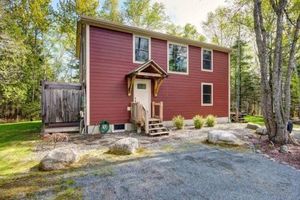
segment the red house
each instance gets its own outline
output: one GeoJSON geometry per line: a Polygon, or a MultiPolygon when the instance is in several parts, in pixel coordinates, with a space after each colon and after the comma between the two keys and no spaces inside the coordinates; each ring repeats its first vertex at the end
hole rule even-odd
{"type": "Polygon", "coordinates": [[[161,127],[170,125],[174,115],[182,115],[186,120],[186,124],[192,124],[192,117],[198,114],[204,116],[211,114],[216,115],[219,122],[228,122],[230,105],[230,49],[215,45],[169,35],[134,27],[123,25],[88,17],[82,17],[78,23],[77,40],[77,52],[80,62],[80,78],[85,90],[84,120],[89,133],[99,131],[94,126],[98,125],[100,121],[105,120],[110,123],[111,131],[132,130],[132,123],[141,114],[144,121],[145,132],[156,134],[155,127],[151,121],[156,121],[161,127]],[[143,113],[139,113],[137,104],[141,105],[143,113]]]}

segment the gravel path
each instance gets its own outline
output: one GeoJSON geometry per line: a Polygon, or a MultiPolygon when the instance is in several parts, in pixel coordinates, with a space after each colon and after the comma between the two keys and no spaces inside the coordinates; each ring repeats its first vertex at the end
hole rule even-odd
{"type": "Polygon", "coordinates": [[[187,152],[167,153],[161,154],[151,158],[147,158],[124,163],[112,166],[111,173],[104,175],[91,175],[80,177],[76,179],[76,186],[82,188],[84,199],[107,199],[111,200],[118,199],[194,199],[227,200],[228,199],[265,200],[271,199],[300,200],[300,171],[267,159],[261,155],[252,153],[241,153],[224,150],[220,150],[202,146],[198,147],[187,152]]]}

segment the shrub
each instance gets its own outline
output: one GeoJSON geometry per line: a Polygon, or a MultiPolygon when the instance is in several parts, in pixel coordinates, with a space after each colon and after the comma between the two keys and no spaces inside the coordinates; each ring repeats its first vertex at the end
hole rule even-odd
{"type": "Polygon", "coordinates": [[[32,102],[24,104],[22,110],[22,116],[27,119],[33,121],[31,120],[35,120],[40,119],[41,106],[40,102],[36,101],[37,102],[32,102]]]}
{"type": "Polygon", "coordinates": [[[205,122],[204,118],[202,116],[198,115],[194,116],[193,119],[194,127],[197,129],[201,129],[203,126],[205,122]]]}
{"type": "Polygon", "coordinates": [[[180,115],[176,115],[178,116],[174,116],[172,120],[174,125],[177,129],[182,129],[184,126],[184,117],[180,115]]]}
{"type": "Polygon", "coordinates": [[[212,115],[208,115],[206,118],[206,125],[209,127],[213,127],[216,123],[216,117],[212,115]]]}

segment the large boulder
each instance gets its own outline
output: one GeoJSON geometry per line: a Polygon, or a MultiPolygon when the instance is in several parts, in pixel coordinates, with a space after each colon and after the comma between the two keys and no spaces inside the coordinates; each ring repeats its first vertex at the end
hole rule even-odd
{"type": "Polygon", "coordinates": [[[255,133],[261,135],[267,135],[267,129],[262,127],[258,128],[257,128],[255,133]]]}
{"type": "Polygon", "coordinates": [[[250,123],[248,123],[246,128],[254,130],[258,130],[256,129],[261,128],[261,126],[256,124],[250,123]]]}
{"type": "Polygon", "coordinates": [[[138,139],[129,137],[128,138],[124,138],[117,141],[109,147],[109,153],[119,155],[128,155],[134,153],[139,146],[139,144],[138,139]]]}
{"type": "Polygon", "coordinates": [[[42,170],[47,171],[64,169],[68,167],[72,164],[76,162],[78,160],[78,156],[75,150],[71,149],[62,148],[58,148],[51,151],[41,160],[39,168],[42,170]]]}
{"type": "Polygon", "coordinates": [[[244,144],[241,140],[236,137],[232,132],[221,130],[213,130],[208,132],[208,142],[214,144],[221,144],[236,145],[240,145],[244,144]]]}

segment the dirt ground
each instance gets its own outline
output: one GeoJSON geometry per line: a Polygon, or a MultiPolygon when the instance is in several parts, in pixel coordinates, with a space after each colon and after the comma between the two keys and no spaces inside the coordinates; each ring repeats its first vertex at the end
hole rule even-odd
{"type": "MultiPolygon", "coordinates": [[[[70,141],[57,143],[55,148],[73,148],[80,156],[80,161],[69,169],[52,172],[39,172],[36,167],[31,169],[26,173],[17,175],[11,178],[0,182],[0,199],[53,199],[60,196],[64,199],[102,199],[122,199],[134,195],[136,187],[124,186],[126,184],[140,184],[140,189],[148,192],[146,196],[141,193],[139,199],[154,199],[156,191],[148,188],[159,189],[150,184],[159,185],[170,193],[157,199],[169,199],[173,197],[171,191],[166,188],[168,180],[175,183],[171,186],[179,195],[183,195],[180,185],[183,184],[188,192],[190,185],[189,180],[195,178],[193,174],[198,178],[194,181],[195,186],[205,187],[209,184],[218,184],[214,187],[223,187],[217,180],[223,182],[225,188],[230,187],[231,181],[241,180],[242,186],[238,194],[232,193],[227,197],[246,197],[244,193],[256,191],[258,199],[267,197],[271,194],[259,188],[265,187],[261,178],[267,175],[262,169],[270,168],[277,173],[279,177],[288,174],[289,180],[271,180],[267,184],[276,192],[277,185],[282,183],[287,184],[284,188],[283,198],[287,197],[297,186],[299,171],[286,165],[288,164],[298,168],[299,158],[297,152],[290,146],[291,153],[282,155],[278,151],[279,146],[270,149],[265,139],[255,134],[253,130],[246,129],[246,124],[218,124],[212,128],[205,127],[197,131],[192,127],[187,127],[183,130],[171,130],[169,136],[151,137],[130,132],[99,135],[88,135],[70,134],[70,141]],[[215,129],[231,131],[238,137],[247,143],[243,147],[234,147],[210,145],[206,143],[208,131],[215,129]],[[127,156],[115,156],[107,153],[108,147],[116,141],[128,137],[136,137],[141,145],[136,154],[127,156]],[[107,185],[112,187],[105,190],[107,194],[99,194],[107,185]],[[250,177],[255,186],[247,184],[250,177]],[[142,187],[144,181],[149,182],[149,186],[142,187]],[[180,180],[176,178],[179,174],[185,174],[180,180]],[[186,166],[191,166],[187,170],[182,171],[186,166]],[[125,180],[123,176],[124,174],[130,178],[125,180]],[[238,177],[232,179],[231,173],[238,177]],[[153,162],[153,168],[148,164],[153,162]],[[247,190],[253,186],[253,191],[247,190]],[[119,183],[124,179],[124,184],[119,183]]],[[[54,148],[53,143],[46,143],[41,141],[36,147],[31,159],[38,161],[54,148]]],[[[215,192],[215,198],[207,199],[222,199],[222,190],[206,192],[199,188],[194,188],[189,197],[198,198],[197,194],[203,193],[207,197],[215,192]]],[[[294,197],[300,194],[293,192],[294,197]]]]}
{"type": "MultiPolygon", "coordinates": [[[[206,142],[208,131],[214,129],[232,131],[240,139],[248,143],[244,148],[249,149],[254,152],[258,153],[262,153],[278,161],[295,167],[296,168],[300,169],[300,146],[288,145],[289,149],[289,154],[284,154],[279,152],[280,146],[277,145],[273,146],[268,141],[267,136],[256,135],[254,130],[247,129],[245,123],[232,123],[230,124],[218,124],[212,128],[205,127],[197,130],[192,127],[186,127],[182,130],[176,130],[174,129],[170,130],[170,136],[150,137],[132,132],[127,132],[103,134],[89,135],[69,134],[70,139],[68,143],[63,142],[61,143],[57,143],[55,148],[73,148],[80,154],[85,154],[91,151],[98,150],[107,150],[110,145],[120,139],[128,137],[134,137],[138,139],[141,147],[144,148],[150,148],[155,150],[159,146],[166,145],[174,145],[181,141],[182,142],[206,142]]],[[[54,148],[54,144],[41,142],[36,148],[35,159],[40,159],[46,155],[50,151],[54,148]]],[[[293,133],[294,137],[300,141],[300,129],[296,129],[293,133]]]]}
{"type": "Polygon", "coordinates": [[[260,149],[262,153],[267,155],[271,158],[274,159],[279,162],[290,165],[298,169],[300,169],[300,146],[296,146],[291,144],[286,145],[288,146],[288,153],[280,153],[280,145],[278,145],[270,143],[267,136],[264,136],[260,138],[253,138],[251,141],[257,149],[260,149]]]}

